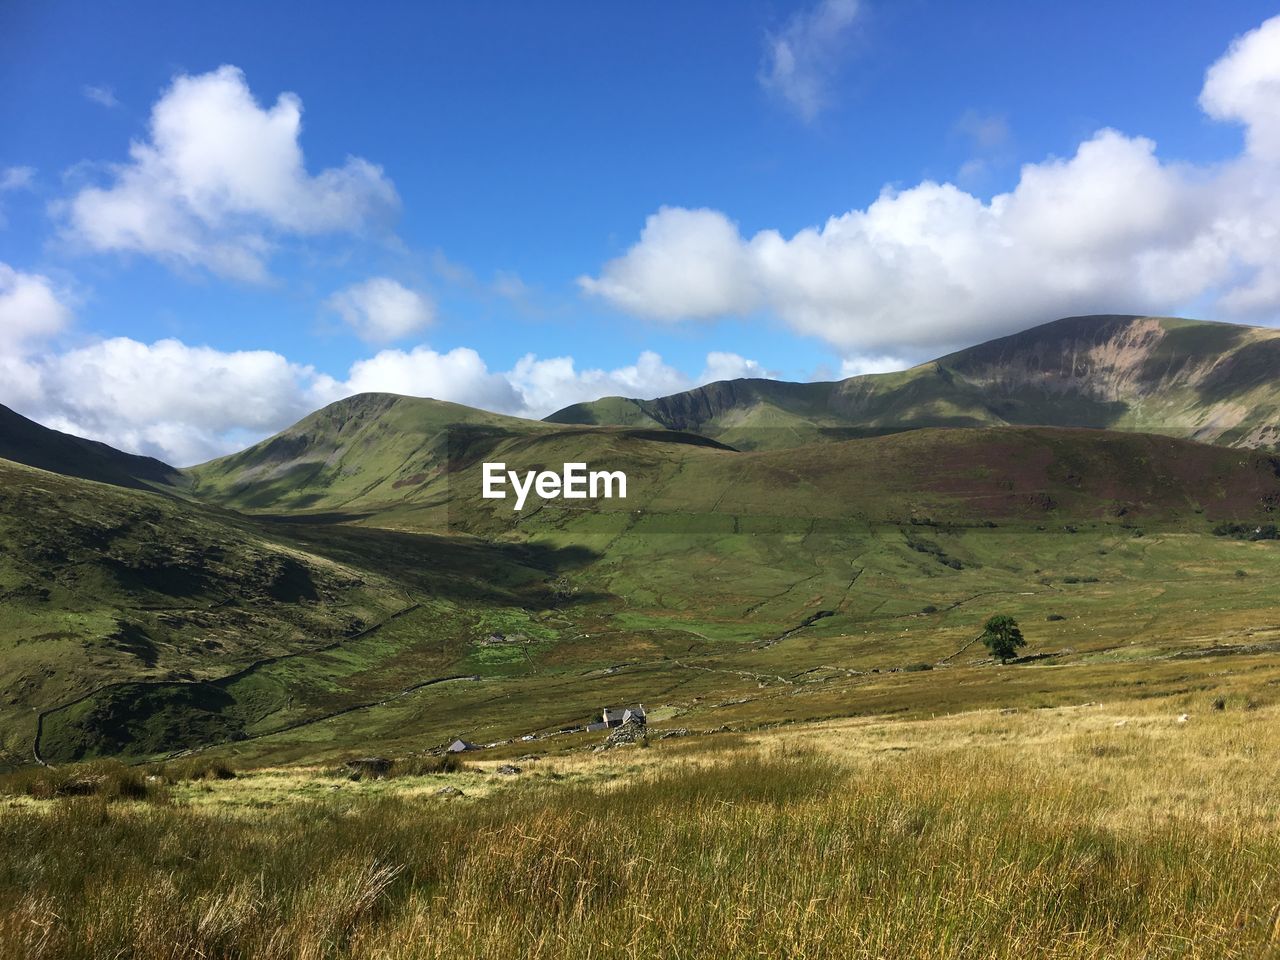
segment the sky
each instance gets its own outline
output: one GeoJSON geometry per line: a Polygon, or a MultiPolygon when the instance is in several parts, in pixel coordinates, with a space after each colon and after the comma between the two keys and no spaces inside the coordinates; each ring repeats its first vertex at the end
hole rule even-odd
{"type": "Polygon", "coordinates": [[[1262,3],[1144,3],[906,0],[715,0],[351,3],[0,1],[0,402],[49,426],[185,465],[237,450],[346,395],[372,390],[429,396],[531,418],[604,395],[655,397],[714,380],[752,375],[811,381],[896,369],[1058,317],[1084,313],[1161,313],[1276,326],[1280,313],[1280,10],[1262,3]]]}

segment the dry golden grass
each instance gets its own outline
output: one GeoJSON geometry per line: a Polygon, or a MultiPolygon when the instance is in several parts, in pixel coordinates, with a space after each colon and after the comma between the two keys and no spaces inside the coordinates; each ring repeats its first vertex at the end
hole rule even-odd
{"type": "Polygon", "coordinates": [[[1266,957],[1280,955],[1280,841],[1271,791],[1279,776],[1280,712],[1160,701],[1013,712],[986,711],[924,721],[845,721],[786,727],[754,735],[677,739],[598,755],[579,751],[522,763],[519,777],[497,776],[494,761],[471,762],[464,772],[351,784],[314,769],[250,771],[235,778],[173,784],[164,803],[23,799],[0,813],[0,956],[7,958],[250,958],[254,960],[653,957],[1028,958],[1266,957]],[[468,794],[448,801],[433,792],[446,783],[468,794]]]}

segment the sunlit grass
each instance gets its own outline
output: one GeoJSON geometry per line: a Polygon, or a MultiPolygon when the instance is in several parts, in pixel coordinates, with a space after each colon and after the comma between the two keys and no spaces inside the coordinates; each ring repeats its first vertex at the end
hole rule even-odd
{"type": "Polygon", "coordinates": [[[317,767],[237,772],[235,779],[173,779],[162,802],[73,798],[38,801],[25,797],[0,810],[0,955],[9,958],[149,958],[688,957],[1258,957],[1275,952],[1274,908],[1280,900],[1280,840],[1272,791],[1280,766],[1271,749],[1280,726],[1276,711],[1205,707],[1179,723],[1185,702],[1165,700],[1040,711],[985,711],[928,721],[840,721],[744,736],[684,738],[600,754],[579,751],[524,761],[517,776],[498,775],[496,759],[468,760],[466,769],[354,782],[317,767]],[[462,798],[438,795],[445,784],[462,789],[462,798]]]}

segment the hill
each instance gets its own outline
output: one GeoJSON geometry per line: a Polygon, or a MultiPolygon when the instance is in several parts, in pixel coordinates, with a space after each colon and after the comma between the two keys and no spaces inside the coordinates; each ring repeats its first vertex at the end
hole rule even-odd
{"type": "Polygon", "coordinates": [[[359,501],[400,498],[400,489],[419,486],[439,474],[450,454],[449,442],[462,426],[474,434],[501,436],[536,433],[552,429],[538,422],[509,417],[443,401],[369,392],[332,403],[278,434],[243,451],[188,469],[194,495],[244,509],[300,510],[339,509],[359,501]]]}
{"type": "Polygon", "coordinates": [[[31,758],[33,739],[39,755],[54,762],[101,754],[166,752],[202,743],[241,739],[291,724],[304,723],[462,671],[454,668],[471,654],[476,624],[524,623],[523,608],[548,606],[547,582],[581,561],[584,551],[516,546],[243,517],[157,492],[122,489],[0,460],[0,764],[31,758]]]}
{"type": "Polygon", "coordinates": [[[0,404],[0,458],[57,473],[124,487],[143,489],[181,485],[184,481],[182,473],[157,459],[124,453],[100,442],[80,438],[45,427],[0,404]]]}
{"type": "Polygon", "coordinates": [[[952,354],[902,372],[859,376],[836,382],[801,384],[764,380],[723,381],[651,401],[612,397],[563,409],[546,418],[551,423],[646,425],[701,433],[740,448],[769,449],[928,427],[1027,425],[1074,426],[1157,433],[1240,447],[1275,447],[1280,441],[1280,330],[1181,319],[1110,315],[1066,318],[952,354]]]}
{"type": "Polygon", "coordinates": [[[579,726],[604,703],[646,702],[660,716],[709,728],[871,712],[934,712],[1007,702],[1063,703],[1107,689],[1128,695],[1187,687],[1234,664],[1191,657],[1263,657],[1275,605],[1269,589],[1275,543],[1260,542],[1280,509],[1280,458],[1151,434],[1041,427],[921,429],[779,450],[740,451],[704,436],[643,424],[604,427],[530,422],[427,400],[368,394],[332,405],[245,452],[189,471],[191,497],[119,488],[0,462],[1,721],[52,761],[111,754],[138,757],[209,748],[254,760],[314,759],[359,750],[418,751],[460,735],[483,743],[579,726]],[[482,463],[499,460],[519,472],[577,461],[627,473],[627,498],[569,501],[532,495],[523,509],[480,496],[482,463]],[[945,671],[994,609],[1021,619],[1047,665],[1073,668],[1013,676],[966,666],[962,683],[945,671]]]}

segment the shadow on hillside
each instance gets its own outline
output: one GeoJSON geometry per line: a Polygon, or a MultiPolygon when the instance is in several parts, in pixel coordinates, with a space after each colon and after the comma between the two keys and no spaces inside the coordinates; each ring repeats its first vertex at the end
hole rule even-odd
{"type": "Polygon", "coordinates": [[[1243,346],[1209,373],[1199,387],[1197,393],[1204,402],[1217,402],[1235,397],[1244,392],[1274,381],[1280,368],[1280,340],[1263,340],[1243,346]]]}
{"type": "MultiPolygon", "coordinates": [[[[308,551],[399,580],[407,586],[445,599],[493,602],[500,605],[527,604],[548,605],[546,581],[584,569],[599,559],[602,554],[583,546],[557,546],[541,543],[492,541],[424,533],[414,533],[346,525],[336,520],[306,523],[303,518],[291,517],[283,521],[254,517],[265,522],[273,539],[288,541],[308,551]]],[[[578,604],[604,598],[607,594],[577,593],[568,603],[578,604]]]]}

